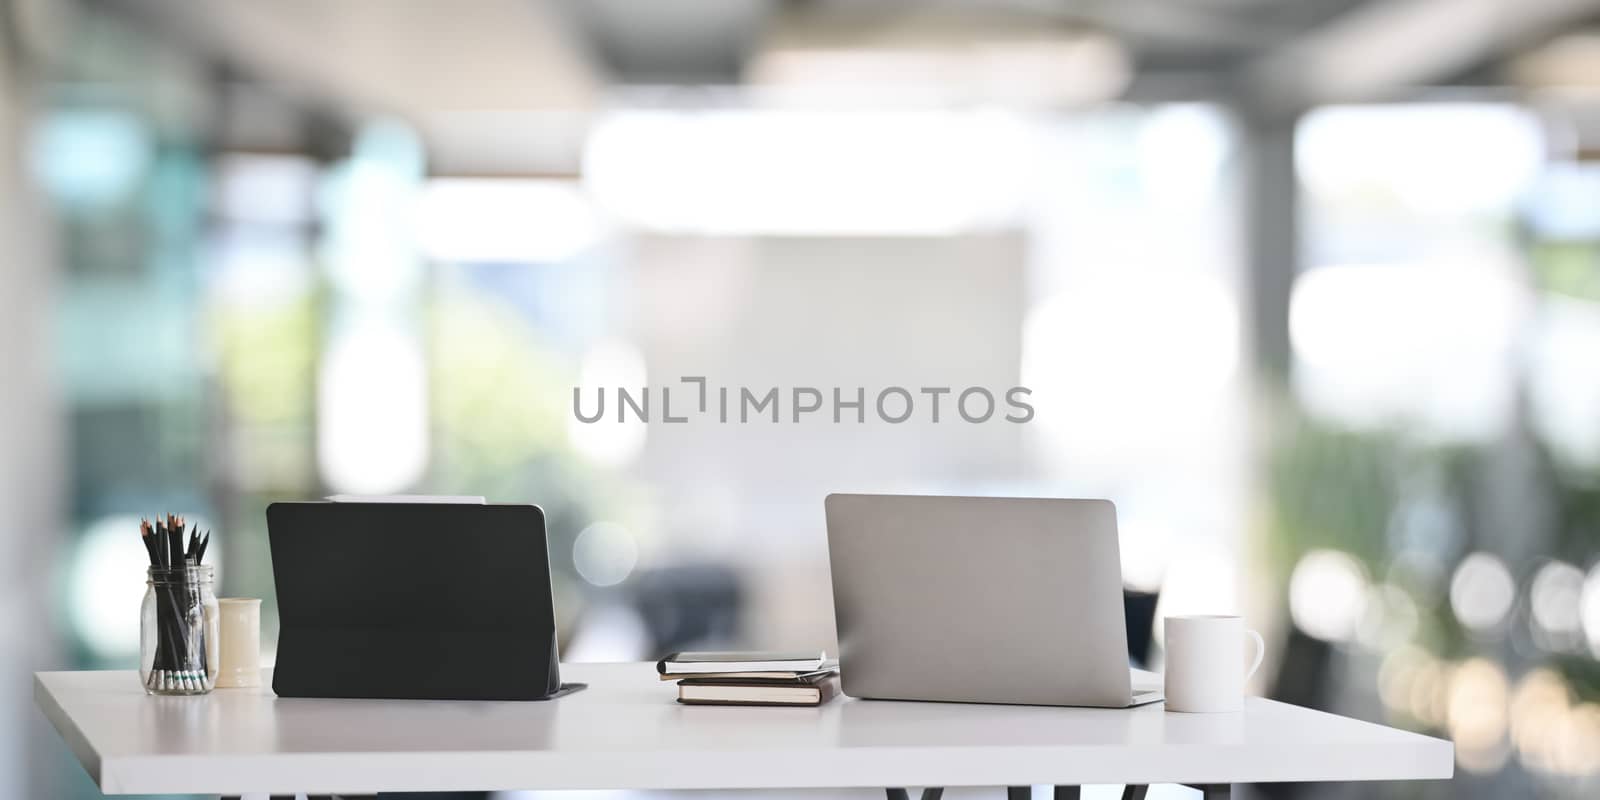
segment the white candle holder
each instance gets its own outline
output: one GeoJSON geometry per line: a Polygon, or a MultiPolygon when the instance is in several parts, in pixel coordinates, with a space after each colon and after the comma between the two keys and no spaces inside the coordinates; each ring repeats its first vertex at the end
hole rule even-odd
{"type": "Polygon", "coordinates": [[[260,655],[260,600],[256,598],[223,598],[218,601],[220,622],[220,663],[215,683],[217,688],[249,688],[262,686],[260,655]]]}

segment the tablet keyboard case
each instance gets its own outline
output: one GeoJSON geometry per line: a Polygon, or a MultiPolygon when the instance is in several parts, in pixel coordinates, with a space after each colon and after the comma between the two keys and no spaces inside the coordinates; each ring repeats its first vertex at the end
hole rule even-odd
{"type": "Polygon", "coordinates": [[[559,662],[543,512],[536,506],[360,503],[275,503],[268,510],[269,535],[280,616],[278,658],[271,685],[279,697],[481,700],[540,700],[560,692],[559,662]]]}

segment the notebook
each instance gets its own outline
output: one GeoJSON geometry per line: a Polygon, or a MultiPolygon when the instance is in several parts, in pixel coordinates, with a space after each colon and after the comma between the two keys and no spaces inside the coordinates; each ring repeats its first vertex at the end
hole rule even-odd
{"type": "Polygon", "coordinates": [[[794,677],[823,670],[827,662],[825,653],[743,652],[679,652],[668,655],[657,663],[658,673],[665,678],[710,674],[729,676],[751,673],[762,674],[782,673],[787,677],[794,677]]]}
{"type": "Polygon", "coordinates": [[[686,679],[679,683],[679,703],[692,705],[763,705],[818,706],[832,699],[838,692],[838,679],[832,672],[824,672],[811,677],[788,679],[755,678],[735,679],[686,679]]]}

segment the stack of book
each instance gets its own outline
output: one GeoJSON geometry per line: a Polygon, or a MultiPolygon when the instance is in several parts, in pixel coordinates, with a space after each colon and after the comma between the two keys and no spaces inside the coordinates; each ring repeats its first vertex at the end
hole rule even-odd
{"type": "Polygon", "coordinates": [[[662,681],[678,681],[680,703],[708,705],[752,705],[817,706],[827,702],[838,693],[837,662],[828,660],[825,654],[809,654],[754,652],[683,652],[669,655],[656,664],[662,681]]]}

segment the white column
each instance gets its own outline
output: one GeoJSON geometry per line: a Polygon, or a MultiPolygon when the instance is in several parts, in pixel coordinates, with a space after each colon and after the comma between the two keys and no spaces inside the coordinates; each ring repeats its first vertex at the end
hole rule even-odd
{"type": "Polygon", "coordinates": [[[0,299],[0,487],[0,797],[53,797],[42,755],[59,747],[53,731],[32,708],[32,671],[60,665],[57,638],[49,626],[55,556],[64,535],[62,508],[62,427],[51,381],[54,265],[46,220],[25,169],[25,137],[31,107],[17,50],[7,46],[5,26],[0,25],[0,299]]]}

